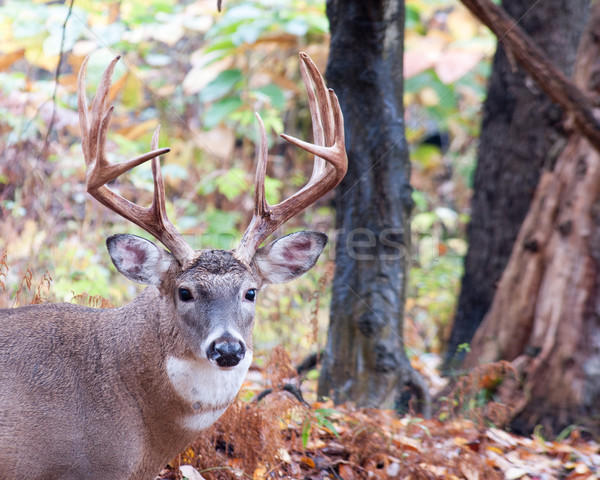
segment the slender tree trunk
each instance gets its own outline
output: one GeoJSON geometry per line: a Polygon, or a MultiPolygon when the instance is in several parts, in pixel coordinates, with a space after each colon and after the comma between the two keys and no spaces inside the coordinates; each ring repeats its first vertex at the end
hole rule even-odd
{"type": "MultiPolygon", "coordinates": [[[[572,134],[553,171],[543,173],[490,309],[476,333],[465,366],[501,359],[509,360],[524,376],[524,395],[514,414],[513,426],[520,431],[528,431],[540,424],[555,433],[566,426],[583,421],[598,428],[600,414],[600,154],[592,148],[588,141],[577,132],[572,134]]],[[[600,4],[596,2],[580,46],[574,76],[575,84],[593,99],[600,99],[600,4]]]]}
{"type": "MultiPolygon", "coordinates": [[[[474,195],[472,201],[472,216],[468,229],[469,248],[465,261],[465,272],[453,327],[447,348],[446,367],[451,368],[460,363],[463,357],[458,345],[469,343],[491,304],[500,277],[508,261],[515,240],[528,209],[543,168],[551,169],[566,142],[562,126],[562,110],[549,99],[531,80],[522,68],[509,60],[503,47],[499,45],[494,60],[484,112],[474,183],[474,195]]],[[[502,6],[553,60],[558,68],[571,76],[577,49],[589,10],[589,0],[552,0],[541,2],[534,0],[503,0],[502,6]]]]}
{"type": "Polygon", "coordinates": [[[406,402],[415,391],[421,399],[429,400],[420,377],[412,370],[404,351],[403,336],[403,316],[410,241],[409,218],[412,202],[409,182],[410,168],[404,132],[402,60],[403,56],[404,0],[327,0],[327,9],[332,35],[327,77],[329,85],[334,88],[340,100],[345,119],[349,170],[337,193],[339,234],[336,245],[336,264],[328,339],[319,386],[319,395],[332,395],[336,403],[351,400],[362,406],[391,406],[406,402]]]}

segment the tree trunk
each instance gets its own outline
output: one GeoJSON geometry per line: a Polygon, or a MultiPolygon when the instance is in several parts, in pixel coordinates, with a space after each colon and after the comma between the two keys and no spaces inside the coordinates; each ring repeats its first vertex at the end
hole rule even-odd
{"type": "MultiPolygon", "coordinates": [[[[559,158],[553,171],[543,173],[490,309],[476,333],[465,362],[467,367],[480,363],[502,359],[509,360],[524,376],[524,397],[514,412],[513,427],[520,431],[531,431],[538,423],[555,433],[566,426],[580,422],[597,422],[600,415],[600,156],[580,133],[573,133],[559,158]]],[[[574,76],[575,84],[597,102],[600,95],[600,4],[596,2],[580,46],[574,76]]]]}
{"type": "Polygon", "coordinates": [[[400,402],[406,404],[410,394],[415,392],[428,403],[427,393],[420,378],[412,369],[404,351],[403,336],[403,316],[410,241],[409,218],[411,207],[410,166],[404,133],[402,60],[403,55],[404,5],[403,0],[327,0],[327,13],[331,26],[331,47],[327,70],[328,83],[337,93],[344,113],[349,163],[348,173],[337,192],[338,210],[337,225],[340,230],[336,244],[336,271],[333,283],[331,313],[327,344],[319,385],[319,394],[324,397],[332,393],[336,404],[350,400],[362,406],[392,407],[400,402]]]}
{"type": "MultiPolygon", "coordinates": [[[[469,343],[491,304],[500,277],[508,261],[515,240],[528,209],[543,168],[552,169],[557,156],[567,142],[562,127],[562,111],[531,80],[522,68],[509,60],[503,47],[499,45],[494,60],[487,97],[485,103],[472,202],[472,215],[468,230],[469,249],[465,261],[465,271],[455,319],[447,348],[446,369],[453,369],[462,359],[465,350],[457,349],[461,344],[469,343]]],[[[589,0],[556,0],[541,2],[534,0],[503,0],[502,5],[548,56],[556,61],[556,66],[571,76],[577,49],[589,10],[589,0]]]]}

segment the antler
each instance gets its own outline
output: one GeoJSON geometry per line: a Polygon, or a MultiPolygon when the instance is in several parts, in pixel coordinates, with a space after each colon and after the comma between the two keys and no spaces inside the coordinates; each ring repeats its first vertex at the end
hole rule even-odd
{"type": "Polygon", "coordinates": [[[244,234],[240,244],[235,251],[236,258],[246,263],[250,262],[261,243],[281,225],[316,201],[339,184],[347,170],[347,158],[345,148],[343,117],[338,99],[332,89],[327,90],[322,76],[308,55],[302,52],[300,56],[301,73],[308,97],[313,126],[314,145],[285,134],[280,135],[287,141],[315,155],[313,171],[309,182],[299,191],[287,199],[276,205],[269,205],[265,197],[265,179],[267,160],[267,140],[264,124],[257,113],[261,139],[257,153],[257,167],[255,181],[255,203],[253,216],[250,224],[244,234]]]}
{"type": "Polygon", "coordinates": [[[89,57],[84,60],[78,76],[78,109],[80,126],[82,131],[82,145],[86,166],[86,184],[88,193],[105,206],[145,230],[166,246],[182,265],[194,255],[194,251],[184,240],[169,220],[166,213],[164,184],[160,168],[159,155],[169,152],[169,148],[158,149],[159,125],[152,138],[151,151],[128,161],[117,164],[110,164],[105,155],[105,146],[107,134],[114,106],[106,107],[113,70],[121,56],[117,56],[105,70],[93,102],[90,120],[85,92],[86,67],[89,57]],[[154,181],[154,195],[152,205],[147,208],[141,207],[125,199],[108,188],[105,184],[115,179],[123,173],[148,160],[152,160],[152,170],[154,181]]]}

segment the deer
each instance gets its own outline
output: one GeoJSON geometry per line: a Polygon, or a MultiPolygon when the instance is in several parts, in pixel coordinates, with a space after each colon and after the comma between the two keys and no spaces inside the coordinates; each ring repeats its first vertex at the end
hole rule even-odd
{"type": "Polygon", "coordinates": [[[314,155],[313,173],[305,186],[277,205],[270,205],[265,198],[265,179],[267,164],[267,136],[261,117],[256,113],[260,133],[256,156],[254,208],[250,222],[237,247],[231,250],[193,249],[166,216],[164,183],[159,158],[170,149],[157,147],[160,127],[156,128],[149,152],[122,163],[110,163],[106,156],[106,141],[113,108],[106,105],[117,56],[105,69],[90,110],[86,98],[86,57],[78,74],[78,110],[86,172],[86,190],[96,201],[139,227],[160,242],[165,248],[133,234],[115,234],[106,240],[109,255],[117,271],[133,281],[147,286],[132,302],[119,308],[95,309],[68,303],[42,304],[0,310],[0,479],[5,480],[81,480],[85,479],[138,480],[154,479],[164,466],[211,426],[236,398],[253,358],[252,333],[258,292],[267,285],[292,281],[313,267],[328,240],[324,233],[303,230],[260,245],[281,226],[337,186],[347,171],[342,110],[334,92],[326,87],[320,72],[307,54],[300,52],[300,67],[312,118],[314,144],[281,133],[284,140],[314,155]],[[127,200],[107,185],[125,172],[150,160],[155,184],[151,206],[144,208],[127,200]]]}

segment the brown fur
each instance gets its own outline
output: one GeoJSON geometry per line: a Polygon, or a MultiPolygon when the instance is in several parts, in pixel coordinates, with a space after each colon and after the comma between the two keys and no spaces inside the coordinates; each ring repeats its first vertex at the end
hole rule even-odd
{"type": "MultiPolygon", "coordinates": [[[[185,399],[175,387],[168,371],[168,359],[206,364],[212,383],[200,387],[210,392],[209,399],[220,398],[224,386],[220,380],[225,373],[203,356],[199,345],[217,331],[237,331],[246,344],[247,355],[251,355],[254,304],[244,299],[244,292],[270,282],[268,276],[240,262],[228,251],[201,251],[192,265],[184,269],[166,252],[159,248],[161,263],[141,268],[162,270],[160,284],[148,287],[129,305],[112,309],[95,309],[69,304],[42,304],[13,309],[0,309],[0,479],[5,480],[80,480],[84,479],[151,480],[164,465],[198,437],[200,430],[188,426],[183,420],[219,410],[233,402],[237,389],[211,405],[185,399]],[[194,292],[194,302],[179,301],[177,293],[182,284],[194,292]],[[165,260],[171,266],[164,270],[165,260]]],[[[302,273],[313,266],[324,245],[323,234],[301,233],[278,239],[291,248],[308,235],[314,244],[302,273]]],[[[257,252],[268,266],[269,249],[257,252]]],[[[146,241],[132,236],[123,236],[127,242],[146,241]]],[[[280,258],[272,258],[281,271],[280,258]]],[[[286,280],[290,280],[299,272],[293,271],[286,280]]],[[[138,264],[129,267],[137,272],[138,264]]]]}
{"type": "Polygon", "coordinates": [[[172,420],[186,412],[186,407],[171,386],[163,369],[156,367],[170,354],[186,355],[186,348],[175,330],[163,324],[162,318],[170,306],[155,287],[149,287],[131,304],[119,309],[98,310],[67,304],[39,305],[0,311],[0,385],[0,404],[3,408],[0,414],[0,471],[4,480],[15,478],[42,479],[70,479],[99,478],[98,472],[102,471],[105,478],[151,478],[172,457],[195,438],[176,428],[172,420]],[[56,457],[64,460],[64,467],[54,464],[56,457]]]}

